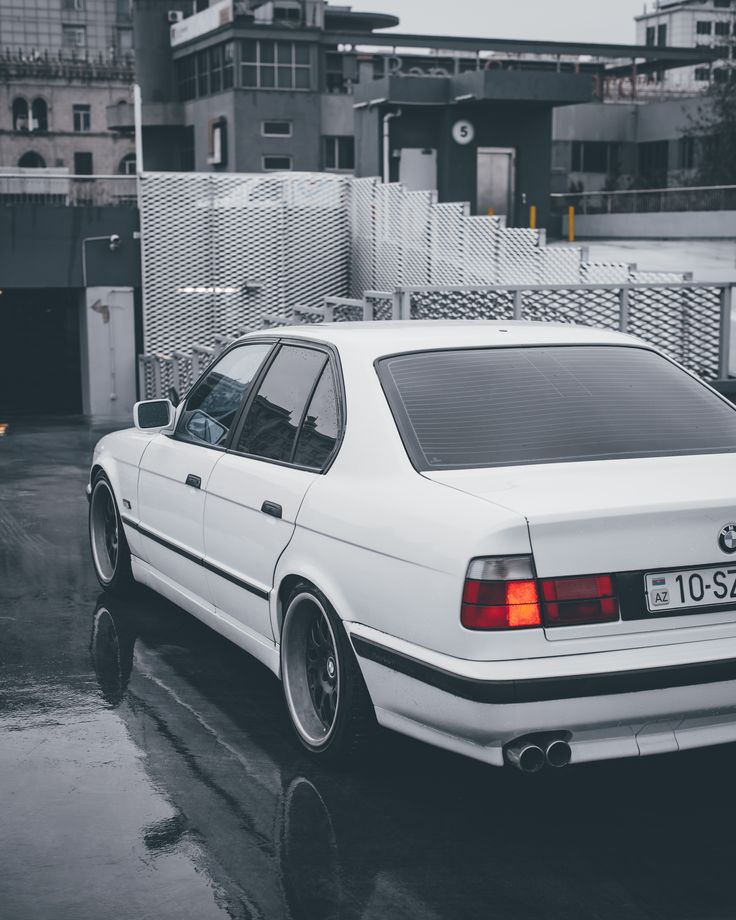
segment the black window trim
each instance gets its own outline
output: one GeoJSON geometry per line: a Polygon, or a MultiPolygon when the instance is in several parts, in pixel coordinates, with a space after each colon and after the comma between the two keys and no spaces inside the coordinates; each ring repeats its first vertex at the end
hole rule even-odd
{"type": "Polygon", "coordinates": [[[226,452],[232,455],[284,467],[301,470],[324,476],[331,468],[341,448],[345,432],[347,416],[345,391],[341,365],[337,349],[329,342],[286,336],[278,339],[254,380],[249,393],[236,418],[231,429],[231,434],[226,443],[226,452]],[[316,388],[326,368],[331,368],[335,385],[338,413],[338,436],[330,454],[321,469],[291,462],[268,458],[236,450],[231,444],[238,443],[247,414],[264,379],[277,355],[284,346],[304,347],[324,353],[327,359],[317,376],[311,389],[300,420],[291,454],[293,459],[301,434],[301,428],[316,388]]]}
{"type": "MultiPolygon", "coordinates": [[[[736,412],[736,405],[707,382],[662,351],[645,343],[611,342],[568,342],[552,343],[542,343],[456,346],[427,348],[404,351],[382,355],[375,359],[373,364],[403,447],[412,466],[417,473],[438,472],[449,472],[458,470],[497,469],[520,466],[537,466],[555,463],[596,462],[592,460],[548,460],[511,464],[497,464],[492,467],[481,464],[470,466],[466,464],[458,465],[429,466],[423,463],[421,452],[416,449],[415,441],[400,411],[401,398],[397,388],[385,366],[392,359],[417,355],[464,351],[476,351],[497,349],[566,348],[584,347],[633,349],[653,353],[683,372],[718,398],[732,410],[736,412]]],[[[692,451],[688,453],[674,455],[668,454],[652,456],[698,456],[703,451],[692,451]]],[[[602,459],[636,459],[630,457],[602,459]]]]}
{"type": "Polygon", "coordinates": [[[243,406],[243,402],[247,400],[250,394],[245,394],[237,408],[233,422],[223,443],[218,445],[196,440],[192,438],[180,436],[180,423],[189,399],[199,385],[204,379],[226,355],[238,348],[251,344],[271,344],[271,349],[265,356],[259,369],[253,379],[251,391],[256,384],[260,385],[261,373],[265,366],[269,365],[276,350],[277,352],[278,338],[271,336],[265,336],[236,342],[221,352],[199,376],[190,387],[183,402],[183,406],[174,431],[171,436],[173,440],[199,447],[225,453],[232,439],[233,433],[240,422],[243,406]]]}

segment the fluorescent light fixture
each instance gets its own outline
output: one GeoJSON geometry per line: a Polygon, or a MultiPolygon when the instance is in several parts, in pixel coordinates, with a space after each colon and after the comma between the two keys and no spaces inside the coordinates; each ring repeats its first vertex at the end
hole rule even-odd
{"type": "Polygon", "coordinates": [[[176,293],[181,294],[236,294],[241,292],[241,287],[200,286],[189,286],[176,288],[176,293]]]}

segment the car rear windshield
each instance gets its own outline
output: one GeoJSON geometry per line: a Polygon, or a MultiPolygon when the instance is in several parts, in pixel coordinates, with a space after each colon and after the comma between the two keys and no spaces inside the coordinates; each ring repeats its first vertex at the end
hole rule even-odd
{"type": "Polygon", "coordinates": [[[557,346],[447,350],[407,354],[381,360],[377,368],[407,450],[418,469],[480,468],[524,464],[736,451],[736,409],[656,352],[634,347],[598,346],[557,346]]]}

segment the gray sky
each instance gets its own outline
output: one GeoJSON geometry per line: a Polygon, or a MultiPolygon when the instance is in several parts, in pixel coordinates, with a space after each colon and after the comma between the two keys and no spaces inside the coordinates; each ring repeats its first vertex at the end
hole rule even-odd
{"type": "Polygon", "coordinates": [[[391,13],[400,17],[402,31],[442,35],[470,35],[482,37],[539,39],[567,41],[635,43],[634,16],[642,12],[644,0],[332,0],[336,4],[351,5],[355,10],[391,13]]]}

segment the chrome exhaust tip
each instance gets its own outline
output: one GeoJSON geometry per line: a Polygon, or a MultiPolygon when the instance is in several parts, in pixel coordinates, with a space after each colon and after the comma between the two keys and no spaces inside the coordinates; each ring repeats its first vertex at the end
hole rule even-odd
{"type": "Polygon", "coordinates": [[[523,773],[530,774],[536,773],[543,769],[546,762],[546,758],[545,751],[534,742],[522,741],[513,742],[505,748],[505,754],[506,761],[523,773]]]}
{"type": "Polygon", "coordinates": [[[567,766],[571,760],[571,747],[567,741],[559,738],[550,740],[544,749],[544,754],[548,765],[553,768],[561,768],[567,766]]]}

